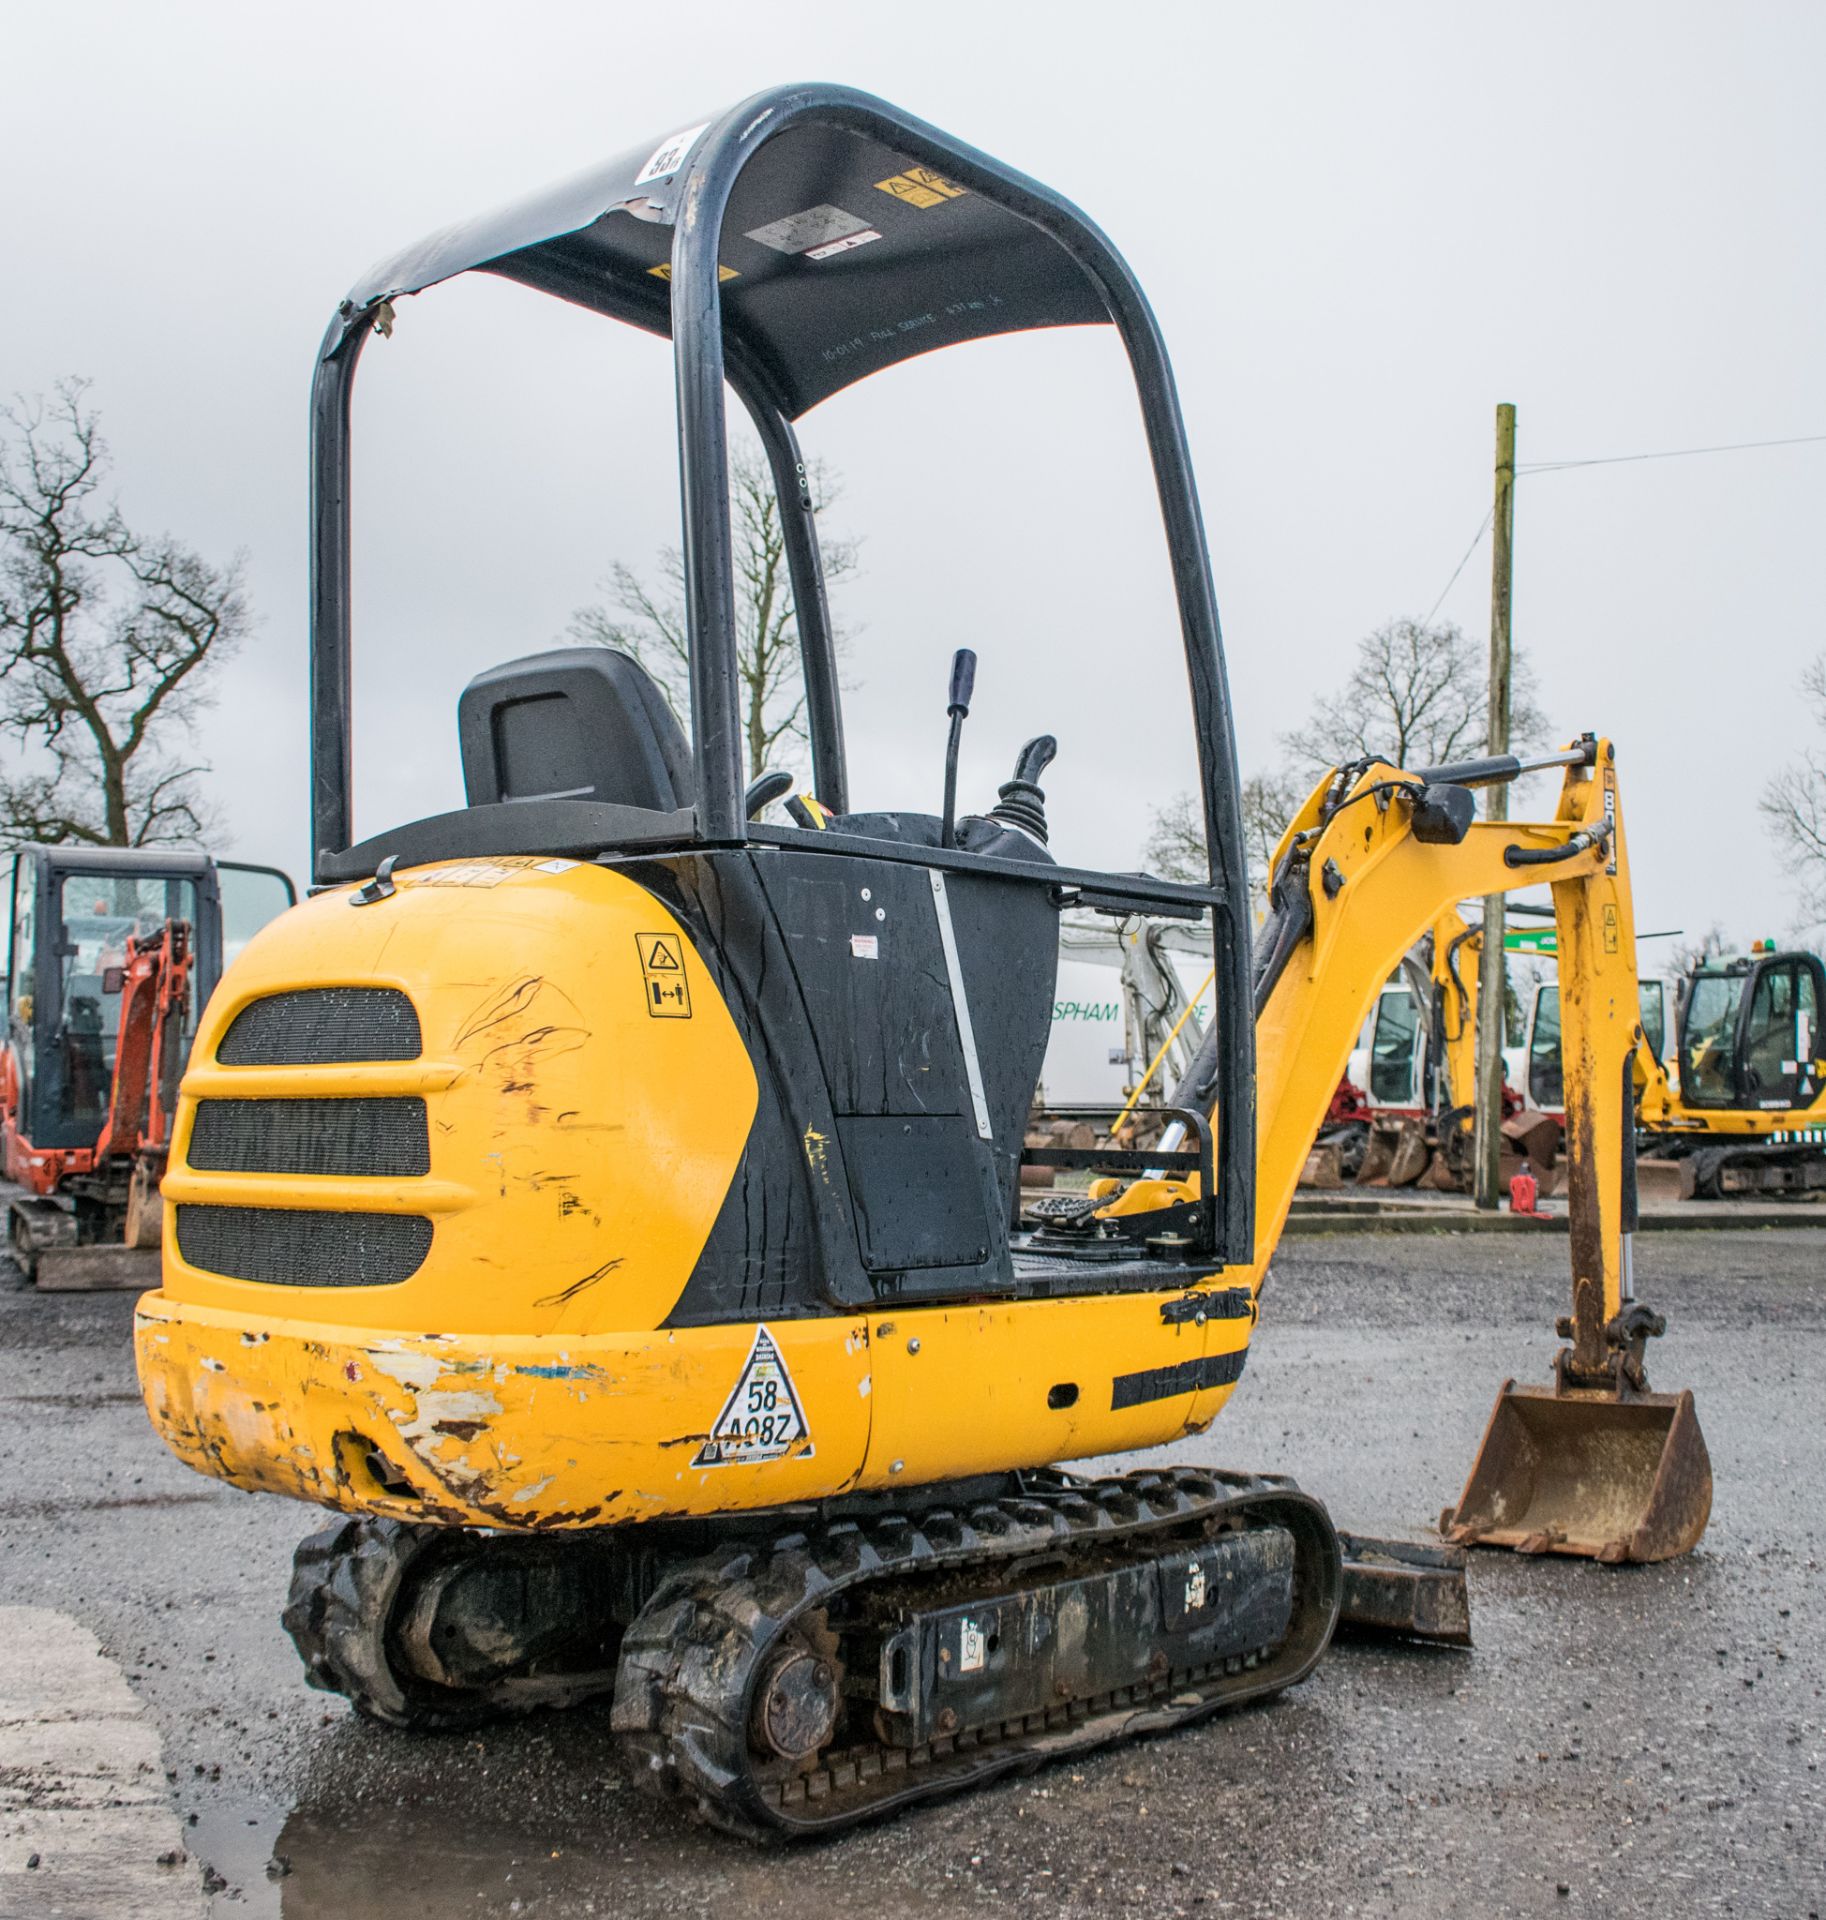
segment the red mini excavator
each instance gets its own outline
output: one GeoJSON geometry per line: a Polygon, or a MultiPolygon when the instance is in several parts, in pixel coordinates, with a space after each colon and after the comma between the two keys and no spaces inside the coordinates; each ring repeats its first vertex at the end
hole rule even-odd
{"type": "Polygon", "coordinates": [[[0,1045],[0,1171],[24,1191],[12,1198],[8,1221],[11,1252],[29,1280],[55,1290],[156,1285],[161,1213],[159,1194],[180,1080],[199,1010],[221,973],[225,944],[236,952],[255,929],[294,900],[291,883],[277,870],[221,864],[193,851],[33,846],[20,849],[14,859],[4,1045],[0,1045]]]}

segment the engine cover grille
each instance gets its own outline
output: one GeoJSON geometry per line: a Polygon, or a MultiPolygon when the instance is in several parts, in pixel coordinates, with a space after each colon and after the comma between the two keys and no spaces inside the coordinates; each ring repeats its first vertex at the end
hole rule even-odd
{"type": "Polygon", "coordinates": [[[188,1263],[206,1271],[236,1279],[293,1286],[360,1286],[394,1284],[407,1280],[423,1264],[431,1245],[434,1224],[427,1217],[359,1212],[245,1207],[184,1203],[174,1209],[179,1252],[188,1263]]]}
{"type": "Polygon", "coordinates": [[[430,1172],[426,1106],[423,1098],[409,1096],[288,1099],[206,1099],[199,1101],[186,1158],[191,1168],[208,1171],[269,1172],[366,1177],[418,1177],[430,1172]]]}
{"type": "Polygon", "coordinates": [[[416,1010],[407,995],[392,987],[340,986],[297,990],[256,999],[237,1013],[217,1049],[216,1060],[223,1065],[277,1066],[360,1063],[412,1060],[421,1056],[422,1038],[416,1010]]]}

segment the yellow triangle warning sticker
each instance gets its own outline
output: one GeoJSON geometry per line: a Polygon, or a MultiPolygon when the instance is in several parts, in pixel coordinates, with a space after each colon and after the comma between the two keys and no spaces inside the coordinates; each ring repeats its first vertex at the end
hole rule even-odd
{"type": "Polygon", "coordinates": [[[783,1355],[765,1325],[759,1326],[747,1361],[710,1433],[691,1464],[697,1468],[766,1462],[786,1457],[809,1458],[814,1454],[810,1433],[783,1355]]]}
{"type": "Polygon", "coordinates": [[[690,993],[684,966],[683,938],[676,934],[641,933],[635,936],[643,981],[643,993],[649,1015],[656,1018],[690,1019],[691,1015],[690,993]]]}

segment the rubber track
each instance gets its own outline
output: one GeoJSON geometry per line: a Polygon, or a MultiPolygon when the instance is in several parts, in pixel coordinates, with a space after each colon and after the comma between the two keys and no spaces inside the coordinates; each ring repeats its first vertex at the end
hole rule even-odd
{"type": "Polygon", "coordinates": [[[413,1578],[475,1547],[475,1536],[456,1529],[412,1525],[384,1518],[345,1519],[306,1537],[295,1551],[291,1586],[282,1621],[303,1662],[310,1686],[344,1695],[364,1717],[392,1727],[414,1731],[463,1731],[542,1707],[568,1705],[609,1691],[613,1677],[603,1672],[509,1680],[486,1690],[467,1691],[441,1686],[399,1671],[390,1654],[390,1628],[413,1578]]]}
{"type": "Polygon", "coordinates": [[[663,1797],[683,1800],[709,1822],[752,1839],[774,1840],[825,1833],[1116,1740],[1185,1726],[1227,1707],[1280,1691],[1310,1673],[1331,1638],[1341,1601],[1340,1547],[1325,1509],[1288,1482],[1182,1468],[1094,1481],[1066,1479],[1031,1496],[834,1524],[701,1558],[666,1575],[624,1638],[612,1723],[627,1745],[640,1784],[663,1797]],[[747,1736],[752,1690],[769,1651],[795,1621],[862,1583],[975,1567],[989,1569],[1040,1550],[1127,1540],[1149,1554],[1155,1536],[1203,1529],[1211,1522],[1286,1527],[1296,1542],[1294,1621],[1282,1645],[1191,1671],[1169,1672],[1101,1697],[906,1749],[873,1743],[829,1755],[816,1771],[784,1779],[758,1779],[747,1736]]]}
{"type": "MultiPolygon", "coordinates": [[[[1737,1167],[1758,1168],[1802,1165],[1819,1157],[1822,1149],[1815,1143],[1750,1142],[1694,1147],[1691,1156],[1695,1168],[1693,1188],[1694,1199],[1726,1199],[1722,1175],[1737,1167]]],[[[1757,1189],[1735,1190],[1729,1197],[1756,1197],[1757,1189]]],[[[1777,1187],[1762,1190],[1780,1196],[1784,1190],[1777,1187]]]]}

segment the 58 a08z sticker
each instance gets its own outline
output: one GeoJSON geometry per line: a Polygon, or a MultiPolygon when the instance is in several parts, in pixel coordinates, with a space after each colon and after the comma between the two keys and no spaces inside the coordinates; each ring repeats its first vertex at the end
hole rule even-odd
{"type": "Polygon", "coordinates": [[[746,1364],[692,1465],[699,1468],[766,1462],[786,1457],[809,1458],[815,1453],[808,1426],[783,1356],[765,1325],[758,1327],[746,1364]]]}

